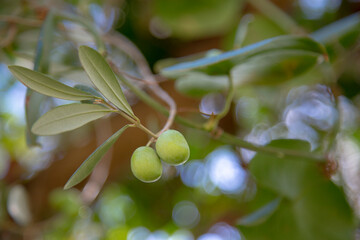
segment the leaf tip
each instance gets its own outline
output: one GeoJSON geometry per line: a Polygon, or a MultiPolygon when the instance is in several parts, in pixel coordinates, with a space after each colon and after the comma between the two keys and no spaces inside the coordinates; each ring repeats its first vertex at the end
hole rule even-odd
{"type": "Polygon", "coordinates": [[[19,66],[15,65],[10,65],[9,64],[8,69],[13,73],[20,68],[19,66]]]}
{"type": "Polygon", "coordinates": [[[64,185],[63,189],[66,190],[67,190],[73,187],[73,184],[70,183],[70,178],[69,181],[64,185]]]}

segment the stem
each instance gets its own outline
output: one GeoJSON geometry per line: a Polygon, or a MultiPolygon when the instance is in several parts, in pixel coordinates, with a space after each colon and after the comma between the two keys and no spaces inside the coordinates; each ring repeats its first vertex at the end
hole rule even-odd
{"type": "Polygon", "coordinates": [[[132,123],[137,127],[144,131],[145,132],[150,135],[154,138],[157,138],[157,136],[150,130],[143,125],[138,121],[129,116],[125,113],[121,111],[117,111],[115,112],[121,115],[121,116],[125,118],[132,123]]]}
{"type": "MultiPolygon", "coordinates": [[[[109,34],[103,37],[107,42],[112,44],[120,49],[124,52],[131,58],[132,58],[138,67],[140,73],[146,81],[152,83],[148,85],[148,88],[161,99],[166,103],[167,103],[170,109],[168,113],[168,117],[167,121],[161,130],[156,134],[158,135],[167,130],[171,127],[176,117],[177,107],[175,102],[170,95],[159,86],[153,73],[152,72],[150,67],[147,61],[141,52],[136,45],[132,43],[129,39],[118,33],[114,32],[111,34],[109,34]]],[[[118,76],[120,71],[117,68],[118,76]]]]}
{"type": "MultiPolygon", "coordinates": [[[[316,155],[312,153],[306,152],[302,152],[294,150],[290,150],[259,145],[248,142],[230,134],[224,132],[219,135],[216,139],[226,144],[233,145],[253,151],[266,153],[274,155],[278,157],[284,157],[286,156],[302,158],[306,158],[314,160],[318,162],[323,162],[326,160],[320,155],[316,155]]],[[[145,103],[159,112],[167,116],[169,114],[168,110],[157,101],[152,98],[146,93],[135,85],[130,83],[126,78],[120,75],[119,78],[122,82],[126,86],[145,103]]],[[[175,116],[175,121],[185,126],[196,129],[208,133],[210,132],[201,125],[199,125],[179,116],[175,116]]]]}
{"type": "Polygon", "coordinates": [[[325,162],[325,158],[321,155],[319,155],[309,152],[304,152],[279,148],[272,147],[259,145],[240,139],[237,137],[227,133],[223,132],[218,138],[218,140],[228,144],[239,146],[240,148],[244,148],[249,150],[271,154],[281,158],[287,156],[299,158],[306,158],[314,160],[318,162],[325,162]]]}
{"type": "MultiPolygon", "coordinates": [[[[169,111],[161,104],[157,101],[155,100],[145,92],[138,87],[133,84],[126,78],[120,74],[117,74],[121,82],[126,86],[140,99],[145,103],[162,114],[166,116],[169,116],[169,111]]],[[[175,116],[175,120],[179,123],[185,126],[198,129],[203,129],[202,125],[198,124],[195,123],[179,116],[175,116]]],[[[117,68],[113,66],[113,70],[117,73],[117,68]]]]}
{"type": "Polygon", "coordinates": [[[304,31],[303,29],[299,27],[297,23],[288,15],[282,10],[270,1],[268,0],[248,0],[247,2],[263,14],[273,21],[286,32],[289,33],[303,33],[304,31]]]}
{"type": "Polygon", "coordinates": [[[207,122],[204,127],[210,131],[214,130],[217,127],[220,120],[227,115],[230,109],[232,101],[234,97],[235,92],[235,88],[233,87],[233,83],[232,78],[230,73],[229,76],[229,87],[227,96],[225,104],[223,109],[220,113],[216,115],[214,119],[212,119],[210,118],[209,122],[207,122]]]}
{"type": "Polygon", "coordinates": [[[18,16],[12,15],[0,15],[0,22],[2,21],[10,23],[12,23],[29,26],[32,27],[37,27],[41,26],[42,22],[43,21],[35,19],[23,18],[18,16]]]}

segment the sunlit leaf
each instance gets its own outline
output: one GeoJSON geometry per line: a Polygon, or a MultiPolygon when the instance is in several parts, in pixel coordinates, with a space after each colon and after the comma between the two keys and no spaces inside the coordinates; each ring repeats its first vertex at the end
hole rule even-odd
{"type": "Polygon", "coordinates": [[[101,105],[91,104],[87,104],[75,103],[73,104],[63,105],[55,108],[46,113],[38,119],[32,127],[32,132],[38,135],[52,135],[76,129],[86,124],[87,123],[100,118],[114,111],[101,105]]]}
{"type": "Polygon", "coordinates": [[[93,152],[82,164],[71,177],[68,181],[64,187],[64,189],[68,189],[79,183],[87,177],[93,170],[97,164],[116,141],[119,137],[129,126],[130,125],[126,125],[115,133],[93,152]]]}
{"type": "Polygon", "coordinates": [[[44,74],[19,66],[9,66],[10,71],[12,72],[15,77],[25,85],[33,90],[45,95],[57,98],[76,101],[94,99],[96,97],[88,93],[71,87],[57,81],[49,77],[44,74]]]}
{"type": "Polygon", "coordinates": [[[341,19],[318,30],[314,32],[309,35],[317,41],[324,43],[328,43],[332,41],[336,40],[341,36],[351,31],[355,30],[359,30],[360,24],[360,13],[356,13],[341,19]]]}
{"type": "Polygon", "coordinates": [[[305,37],[287,36],[280,36],[261,41],[241,48],[210,57],[207,57],[193,61],[182,63],[168,67],[162,70],[162,74],[169,77],[176,76],[180,73],[192,70],[200,70],[211,73],[225,74],[234,66],[250,58],[251,57],[272,51],[285,50],[298,50],[311,52],[320,56],[326,54],[324,47],[310,38],[305,37]]]}
{"type": "Polygon", "coordinates": [[[119,83],[115,75],[110,67],[102,55],[95,50],[89,47],[85,46],[81,46],[79,49],[79,54],[80,60],[85,70],[93,83],[105,97],[117,107],[129,115],[134,117],[134,114],[123,93],[119,83]]]}

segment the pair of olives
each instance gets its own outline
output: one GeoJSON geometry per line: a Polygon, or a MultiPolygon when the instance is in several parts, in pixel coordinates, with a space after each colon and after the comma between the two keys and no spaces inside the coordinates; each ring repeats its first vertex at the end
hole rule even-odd
{"type": "Polygon", "coordinates": [[[183,135],[179,132],[175,130],[167,130],[159,136],[156,142],[156,153],[153,148],[145,146],[140,147],[135,150],[131,158],[131,169],[135,177],[142,181],[147,183],[156,181],[161,177],[162,173],[162,166],[160,158],[165,162],[169,164],[174,166],[183,164],[188,160],[190,153],[189,147],[187,142],[183,135]]]}

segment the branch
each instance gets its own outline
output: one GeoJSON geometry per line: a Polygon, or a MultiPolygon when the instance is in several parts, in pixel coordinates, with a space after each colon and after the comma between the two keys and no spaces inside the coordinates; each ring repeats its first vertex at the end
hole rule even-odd
{"type": "MultiPolygon", "coordinates": [[[[286,156],[290,157],[311,159],[318,162],[326,162],[323,156],[312,153],[271,147],[259,145],[240,139],[237,137],[225,132],[218,132],[219,134],[215,136],[212,135],[212,137],[226,144],[233,145],[253,151],[266,153],[274,155],[281,158],[286,156]]],[[[126,86],[145,103],[154,109],[168,117],[169,111],[162,105],[157,101],[151,97],[144,91],[130,82],[130,81],[121,75],[120,74],[119,78],[122,82],[126,86]]],[[[203,126],[193,122],[180,116],[176,116],[175,121],[185,126],[192,128],[197,129],[203,132],[210,133],[210,131],[206,130],[203,126]]],[[[115,67],[114,72],[118,71],[115,67]]]]}
{"type": "MultiPolygon", "coordinates": [[[[167,122],[166,123],[157,135],[159,136],[161,133],[169,129],[173,123],[176,116],[176,111],[177,107],[175,101],[169,96],[167,92],[162,89],[159,85],[146,60],[139,49],[128,39],[124,36],[115,32],[111,32],[113,33],[108,34],[103,37],[106,42],[111,44],[122,50],[124,52],[130,57],[132,58],[138,67],[140,73],[147,82],[154,83],[148,85],[149,89],[166,103],[168,104],[170,109],[167,122]]],[[[121,72],[119,69],[115,69],[119,76],[121,72]]]]}
{"type": "Polygon", "coordinates": [[[32,27],[39,27],[42,25],[42,21],[40,20],[24,18],[18,16],[12,15],[0,15],[0,22],[5,22],[17,24],[24,25],[32,27]]]}

